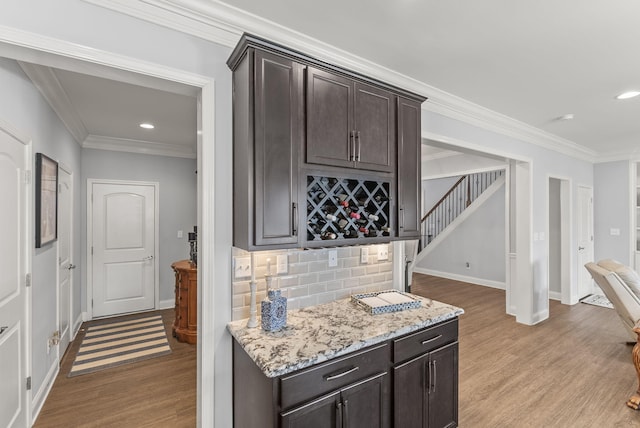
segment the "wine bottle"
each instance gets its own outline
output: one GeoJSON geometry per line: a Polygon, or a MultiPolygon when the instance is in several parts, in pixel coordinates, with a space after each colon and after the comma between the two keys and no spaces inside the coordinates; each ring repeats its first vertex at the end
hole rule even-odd
{"type": "Polygon", "coordinates": [[[386,196],[378,194],[374,198],[375,201],[379,203],[381,202],[390,200],[390,198],[386,196]]]}
{"type": "Polygon", "coordinates": [[[336,233],[330,231],[326,231],[321,234],[321,239],[324,240],[335,240],[337,237],[336,233]]]}
{"type": "Polygon", "coordinates": [[[358,230],[366,236],[370,235],[369,234],[369,229],[366,229],[368,228],[360,226],[358,230]]]}
{"type": "Polygon", "coordinates": [[[364,213],[364,217],[365,217],[370,220],[375,222],[379,220],[379,216],[366,212],[364,213]]]}
{"type": "Polygon", "coordinates": [[[346,229],[343,234],[344,238],[350,239],[357,238],[358,236],[358,232],[352,229],[346,229]]]}

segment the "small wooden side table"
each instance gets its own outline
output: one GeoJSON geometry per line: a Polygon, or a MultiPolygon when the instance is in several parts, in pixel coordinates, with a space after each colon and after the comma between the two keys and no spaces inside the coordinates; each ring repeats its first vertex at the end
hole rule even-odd
{"type": "Polygon", "coordinates": [[[173,326],[173,335],[178,341],[193,344],[197,344],[197,267],[188,260],[174,262],[171,266],[175,273],[175,320],[173,326]]]}
{"type": "Polygon", "coordinates": [[[632,353],[634,365],[638,379],[638,390],[631,397],[627,402],[627,406],[637,411],[640,407],[640,320],[638,320],[634,326],[633,330],[637,335],[637,343],[634,345],[632,353]]]}

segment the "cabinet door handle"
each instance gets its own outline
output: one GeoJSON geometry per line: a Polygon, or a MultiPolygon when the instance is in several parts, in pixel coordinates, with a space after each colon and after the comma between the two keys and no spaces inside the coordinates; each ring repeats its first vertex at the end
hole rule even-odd
{"type": "Polygon", "coordinates": [[[437,373],[436,359],[435,361],[434,359],[432,363],[433,365],[433,379],[432,383],[433,387],[433,391],[431,392],[436,392],[437,373]]]}
{"type": "Polygon", "coordinates": [[[327,375],[323,376],[325,381],[329,381],[337,379],[359,370],[359,366],[354,366],[354,367],[339,373],[327,375]]]}
{"type": "Polygon", "coordinates": [[[356,133],[357,145],[357,155],[355,160],[359,162],[360,162],[361,158],[361,146],[360,131],[357,131],[356,133]]]}
{"type": "Polygon", "coordinates": [[[292,227],[293,235],[296,236],[297,234],[297,205],[294,201],[294,203],[292,203],[292,227]]]}
{"type": "Polygon", "coordinates": [[[344,400],[344,407],[343,405],[344,412],[343,410],[344,416],[342,422],[342,428],[349,428],[348,406],[348,400],[344,400]]]}
{"type": "Polygon", "coordinates": [[[400,223],[399,228],[402,229],[404,228],[404,208],[399,208],[400,214],[400,223]]]}
{"type": "Polygon", "coordinates": [[[355,131],[351,130],[353,131],[350,131],[349,152],[349,160],[351,161],[355,161],[355,154],[356,150],[355,143],[356,145],[355,138],[355,131]]]}
{"type": "Polygon", "coordinates": [[[336,422],[335,426],[339,428],[340,427],[342,426],[342,404],[339,400],[337,403],[336,401],[336,422]]]}
{"type": "Polygon", "coordinates": [[[442,336],[442,334],[440,334],[436,336],[429,339],[427,339],[421,342],[422,345],[425,345],[436,340],[440,339],[442,336]]]}

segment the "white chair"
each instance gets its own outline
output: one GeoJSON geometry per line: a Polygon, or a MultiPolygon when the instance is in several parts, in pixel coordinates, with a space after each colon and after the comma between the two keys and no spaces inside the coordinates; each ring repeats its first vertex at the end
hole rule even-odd
{"type": "Polygon", "coordinates": [[[589,262],[585,266],[595,281],[612,304],[627,330],[630,342],[636,342],[638,338],[636,334],[633,330],[634,325],[640,318],[640,276],[630,268],[613,260],[603,260],[597,263],[589,262]]]}

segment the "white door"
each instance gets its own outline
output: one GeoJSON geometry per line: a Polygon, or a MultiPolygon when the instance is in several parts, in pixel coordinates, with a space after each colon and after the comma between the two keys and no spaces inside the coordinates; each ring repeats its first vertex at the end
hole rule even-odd
{"type": "Polygon", "coordinates": [[[72,175],[63,167],[59,167],[58,178],[58,282],[58,329],[60,337],[59,348],[59,355],[60,359],[69,345],[71,333],[71,318],[72,274],[71,270],[75,267],[72,263],[71,257],[72,191],[72,175]]]}
{"type": "Polygon", "coordinates": [[[584,265],[588,262],[594,261],[593,238],[593,192],[592,188],[579,186],[578,189],[578,249],[578,288],[578,299],[582,298],[592,293],[594,288],[592,279],[584,265]]]}
{"type": "Polygon", "coordinates": [[[92,252],[92,280],[93,316],[97,317],[155,309],[155,247],[157,228],[156,205],[156,185],[152,183],[132,183],[92,182],[90,187],[92,204],[90,219],[92,226],[89,247],[92,252]]]}
{"type": "Polygon", "coordinates": [[[36,243],[27,241],[27,196],[28,192],[25,176],[28,158],[26,154],[27,147],[0,128],[0,192],[2,199],[0,210],[0,271],[0,339],[0,427],[27,427],[28,420],[26,380],[27,374],[27,302],[26,282],[27,266],[27,249],[36,243]]]}

